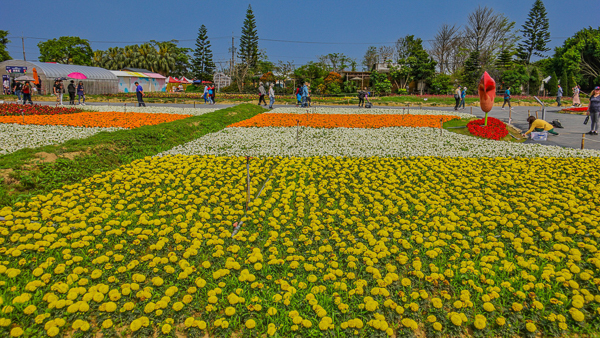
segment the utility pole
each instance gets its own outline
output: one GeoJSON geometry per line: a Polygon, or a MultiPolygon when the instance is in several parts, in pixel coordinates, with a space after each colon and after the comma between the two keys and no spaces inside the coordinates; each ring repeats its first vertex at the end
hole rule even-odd
{"type": "Polygon", "coordinates": [[[25,62],[26,60],[24,45],[24,37],[22,33],[22,42],[23,56],[25,62]]]}
{"type": "Polygon", "coordinates": [[[234,43],[234,34],[232,31],[232,41],[231,54],[232,52],[231,58],[230,75],[230,77],[233,76],[233,69],[235,60],[234,57],[235,50],[234,43]]]}

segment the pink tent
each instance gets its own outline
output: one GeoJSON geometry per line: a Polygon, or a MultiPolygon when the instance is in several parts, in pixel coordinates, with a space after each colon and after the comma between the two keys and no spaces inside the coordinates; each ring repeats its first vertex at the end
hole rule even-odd
{"type": "Polygon", "coordinates": [[[192,83],[192,81],[188,79],[184,76],[180,79],[182,83],[192,83]]]}

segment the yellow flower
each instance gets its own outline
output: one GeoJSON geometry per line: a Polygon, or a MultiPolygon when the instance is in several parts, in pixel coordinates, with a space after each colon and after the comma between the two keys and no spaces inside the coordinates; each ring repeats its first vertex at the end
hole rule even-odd
{"type": "Polygon", "coordinates": [[[230,316],[234,315],[236,311],[235,308],[231,307],[227,307],[225,310],[225,314],[228,316],[230,316]]]}
{"type": "Polygon", "coordinates": [[[437,322],[436,321],[433,325],[434,330],[439,331],[443,330],[441,329],[443,328],[441,323],[437,322]]]}
{"type": "Polygon", "coordinates": [[[25,332],[19,327],[14,327],[10,332],[11,337],[19,337],[25,332]]]}
{"type": "Polygon", "coordinates": [[[23,311],[25,314],[29,315],[35,312],[37,308],[33,305],[30,305],[26,307],[23,311]]]}
{"type": "Polygon", "coordinates": [[[135,319],[137,320],[132,321],[130,325],[130,328],[132,332],[134,332],[138,330],[142,327],[142,323],[139,319],[135,319]]]}
{"type": "Polygon", "coordinates": [[[176,302],[175,304],[174,302],[172,309],[173,307],[173,310],[177,312],[183,309],[184,305],[182,302],[176,302]]]}
{"type": "Polygon", "coordinates": [[[251,329],[255,328],[256,324],[256,322],[252,319],[250,319],[245,322],[245,326],[249,329],[251,329]]]}
{"type": "Polygon", "coordinates": [[[477,329],[481,330],[485,328],[486,326],[486,318],[482,315],[476,315],[475,318],[474,325],[477,329]]]}
{"type": "Polygon", "coordinates": [[[483,305],[483,309],[488,312],[496,311],[495,310],[495,308],[493,304],[489,302],[485,302],[483,305]]]}
{"type": "Polygon", "coordinates": [[[60,329],[58,327],[54,326],[50,328],[45,332],[49,335],[47,336],[53,337],[57,336],[60,332],[60,329]]]}
{"type": "Polygon", "coordinates": [[[496,320],[496,324],[500,326],[503,326],[506,322],[505,318],[501,316],[502,317],[497,317],[496,320]]]}
{"type": "Polygon", "coordinates": [[[454,325],[459,326],[462,324],[462,320],[461,317],[457,314],[455,313],[450,316],[450,319],[454,325]]]}
{"type": "Polygon", "coordinates": [[[522,310],[523,309],[523,305],[519,303],[513,303],[512,306],[513,311],[518,312],[522,310]]]}
{"type": "Polygon", "coordinates": [[[537,330],[537,328],[535,324],[531,323],[527,323],[526,326],[527,331],[532,332],[538,331],[537,330]]]}
{"type": "Polygon", "coordinates": [[[267,311],[268,314],[272,316],[273,316],[277,313],[277,309],[273,307],[270,307],[267,311]]]}
{"type": "Polygon", "coordinates": [[[407,278],[403,278],[401,281],[401,284],[405,287],[407,287],[411,285],[411,280],[407,278]]]}
{"type": "Polygon", "coordinates": [[[571,309],[571,311],[570,312],[573,319],[574,320],[578,322],[580,322],[584,321],[585,317],[583,313],[580,311],[576,309],[571,309]]]}
{"type": "Polygon", "coordinates": [[[171,325],[167,324],[166,324],[164,325],[163,325],[161,330],[164,334],[168,334],[170,333],[172,329],[171,325]]]}
{"type": "Polygon", "coordinates": [[[107,319],[102,322],[102,327],[106,329],[111,328],[113,325],[113,321],[111,319],[107,319]]]}
{"type": "Polygon", "coordinates": [[[197,320],[196,325],[199,329],[204,330],[207,326],[206,322],[204,321],[198,321],[197,320]]]}

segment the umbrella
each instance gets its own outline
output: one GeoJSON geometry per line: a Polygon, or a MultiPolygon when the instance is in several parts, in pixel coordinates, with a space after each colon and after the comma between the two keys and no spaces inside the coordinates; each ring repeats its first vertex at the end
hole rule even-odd
{"type": "Polygon", "coordinates": [[[203,84],[210,84],[213,82],[209,81],[202,81],[203,84]]]}
{"type": "Polygon", "coordinates": [[[200,84],[204,81],[198,80],[194,80],[193,83],[196,84],[200,84]]]}
{"type": "Polygon", "coordinates": [[[354,81],[358,80],[362,80],[362,78],[356,77],[349,79],[354,81]]]}
{"type": "Polygon", "coordinates": [[[67,80],[67,78],[65,77],[59,77],[54,80],[56,80],[60,81],[67,80]]]}
{"type": "Polygon", "coordinates": [[[77,72],[73,72],[69,74],[68,75],[69,78],[78,79],[87,79],[87,76],[81,73],[77,72]]]}
{"type": "Polygon", "coordinates": [[[19,77],[18,77],[14,80],[19,81],[34,81],[34,79],[30,76],[24,75],[19,77]]]}

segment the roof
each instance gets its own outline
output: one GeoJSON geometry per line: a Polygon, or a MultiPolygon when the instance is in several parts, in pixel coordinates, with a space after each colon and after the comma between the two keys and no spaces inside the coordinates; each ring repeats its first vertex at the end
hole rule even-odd
{"type": "Polygon", "coordinates": [[[117,80],[117,77],[111,72],[103,68],[77,65],[67,65],[54,63],[36,62],[30,62],[26,62],[28,67],[35,67],[39,73],[43,73],[48,78],[68,77],[69,73],[78,72],[84,74],[88,80],[117,80]]]}
{"type": "Polygon", "coordinates": [[[167,78],[157,73],[147,72],[149,73],[142,73],[148,77],[158,79],[165,79],[167,78]]]}
{"type": "Polygon", "coordinates": [[[152,73],[152,71],[150,70],[138,68],[124,68],[123,71],[128,71],[140,73],[152,73]]]}
{"type": "Polygon", "coordinates": [[[123,71],[111,71],[115,76],[120,77],[132,77],[135,76],[131,74],[131,73],[123,71]]]}

